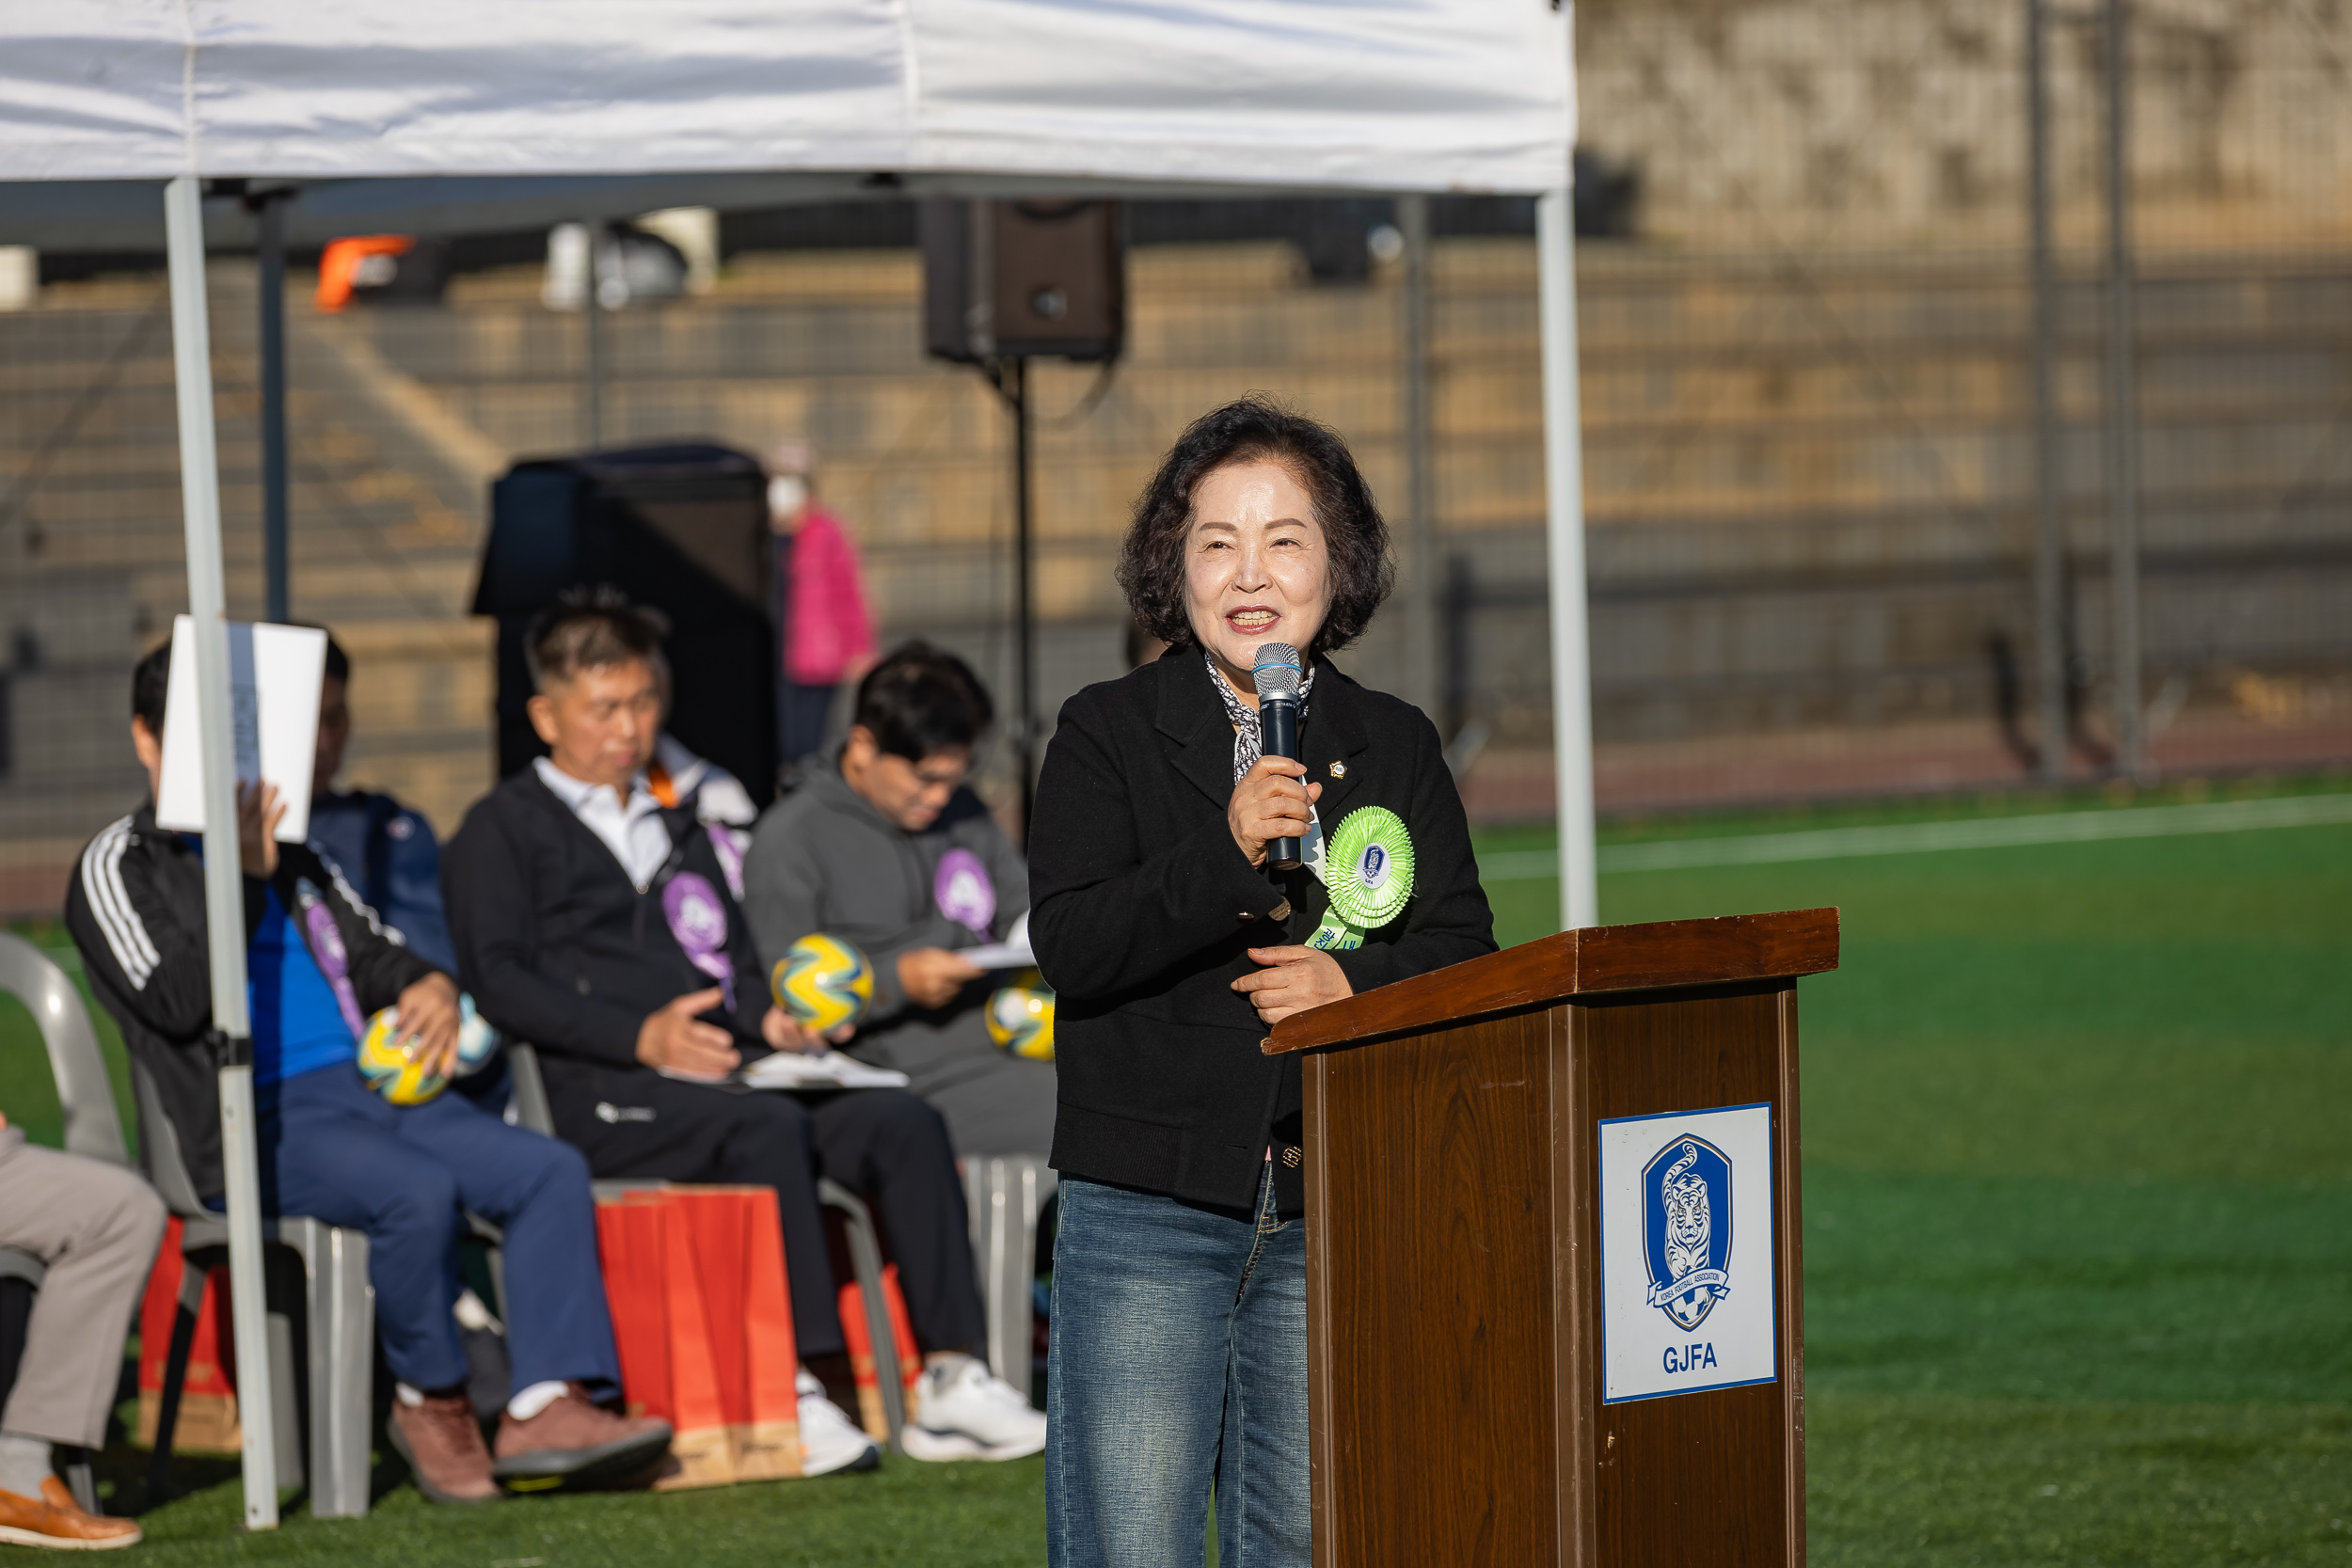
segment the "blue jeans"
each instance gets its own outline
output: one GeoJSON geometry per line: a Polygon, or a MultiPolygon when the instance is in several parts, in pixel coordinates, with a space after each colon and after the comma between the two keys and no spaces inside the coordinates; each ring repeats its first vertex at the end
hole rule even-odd
{"type": "Polygon", "coordinates": [[[453,1090],[419,1106],[396,1107],[373,1093],[355,1068],[341,1063],[257,1089],[263,1207],[270,1212],[304,1214],[368,1233],[375,1315],[387,1361],[397,1380],[431,1390],[464,1383],[468,1370],[452,1307],[458,1291],[456,1249],[469,1210],[498,1224],[503,1231],[506,1330],[515,1389],[561,1379],[617,1386],[618,1370],[601,1275],[588,1165],[572,1147],[508,1124],[453,1090]]]}
{"type": "Polygon", "coordinates": [[[1055,1253],[1046,1459],[1049,1562],[1056,1568],[1183,1568],[1202,1563],[1210,1484],[1215,1480],[1220,1568],[1308,1568],[1310,1547],[1304,1220],[1277,1220],[1269,1169],[1253,1218],[1065,1177],[1059,1187],[1060,1224],[1055,1253]]]}

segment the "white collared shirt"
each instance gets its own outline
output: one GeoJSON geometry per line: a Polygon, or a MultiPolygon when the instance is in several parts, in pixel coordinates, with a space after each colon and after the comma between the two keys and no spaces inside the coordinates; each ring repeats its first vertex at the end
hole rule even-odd
{"type": "Polygon", "coordinates": [[[693,801],[697,820],[706,824],[723,824],[749,831],[760,815],[739,780],[724,768],[696,754],[666,732],[657,737],[656,763],[667,773],[675,800],[693,801]]]}
{"type": "Polygon", "coordinates": [[[642,771],[633,779],[626,806],[612,788],[589,784],[565,773],[543,756],[533,762],[538,776],[610,849],[639,892],[644,893],[673,850],[668,829],[660,816],[660,803],[653,795],[642,771]]]}

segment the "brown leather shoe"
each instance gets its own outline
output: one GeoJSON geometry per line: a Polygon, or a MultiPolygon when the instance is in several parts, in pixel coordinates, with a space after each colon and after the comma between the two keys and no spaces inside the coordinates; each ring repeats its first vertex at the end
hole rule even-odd
{"type": "Polygon", "coordinates": [[[131,1520],[92,1515],[82,1512],[62,1481],[53,1476],[43,1479],[40,1501],[0,1490],[0,1542],[20,1545],[56,1549],[102,1550],[131,1546],[143,1539],[140,1528],[131,1520]]]}
{"type": "Polygon", "coordinates": [[[527,1421],[502,1412],[496,1442],[495,1476],[512,1492],[532,1492],[608,1485],[646,1470],[668,1451],[673,1429],[659,1418],[622,1418],[593,1403],[579,1382],[567,1384],[565,1392],[527,1421]]]}
{"type": "Polygon", "coordinates": [[[469,1401],[462,1396],[427,1396],[414,1407],[395,1397],[387,1435],[392,1447],[408,1465],[420,1491],[434,1502],[453,1505],[480,1504],[496,1500],[501,1494],[493,1478],[490,1458],[469,1401]]]}

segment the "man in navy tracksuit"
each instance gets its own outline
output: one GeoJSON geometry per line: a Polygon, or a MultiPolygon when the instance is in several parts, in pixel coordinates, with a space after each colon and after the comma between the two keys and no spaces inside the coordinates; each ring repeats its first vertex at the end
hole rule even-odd
{"type": "MultiPolygon", "coordinates": [[[[394,1006],[412,1053],[446,1073],[455,1059],[458,998],[452,979],[409,950],[314,847],[274,840],[284,808],[264,785],[241,792],[239,825],[262,1197],[270,1212],[306,1214],[368,1233],[376,1322],[397,1388],[389,1435],[428,1497],[449,1504],[492,1500],[501,1480],[533,1489],[606,1481],[648,1468],[668,1448],[666,1423],[620,1418],[593,1402],[617,1386],[617,1365],[598,1265],[588,1168],[574,1149],[505,1123],[456,1094],[399,1107],[372,1093],[354,1058],[370,1015],[394,1006]],[[467,1370],[454,1319],[455,1248],[468,1210],[504,1229],[507,1328],[516,1391],[501,1419],[493,1459],[464,1390],[467,1370]]],[[[103,830],[86,849],[68,892],[67,919],[96,995],[117,1020],[135,1060],[152,1077],[201,1196],[217,1206],[222,1181],[200,839],[159,829],[151,803],[103,830]]],[[[160,775],[169,646],[144,659],[134,674],[132,736],[153,788],[160,775]]]]}

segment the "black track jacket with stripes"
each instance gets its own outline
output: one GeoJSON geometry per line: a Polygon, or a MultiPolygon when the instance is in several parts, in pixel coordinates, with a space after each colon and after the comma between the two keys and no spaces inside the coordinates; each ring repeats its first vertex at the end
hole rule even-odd
{"type": "MultiPolygon", "coordinates": [[[[69,886],[65,916],[93,993],[117,1022],[132,1056],[151,1076],[199,1196],[211,1198],[223,1191],[215,1060],[205,1040],[213,1022],[202,865],[199,855],[175,832],[157,829],[151,803],[103,829],[86,848],[69,886]]],[[[435,971],[362,901],[333,864],[308,845],[280,844],[278,868],[270,881],[287,911],[297,908],[297,884],[307,878],[331,912],[348,957],[348,976],[363,1014],[392,1005],[404,988],[435,971]]],[[[262,879],[244,878],[245,931],[249,943],[267,905],[262,879]]]]}

